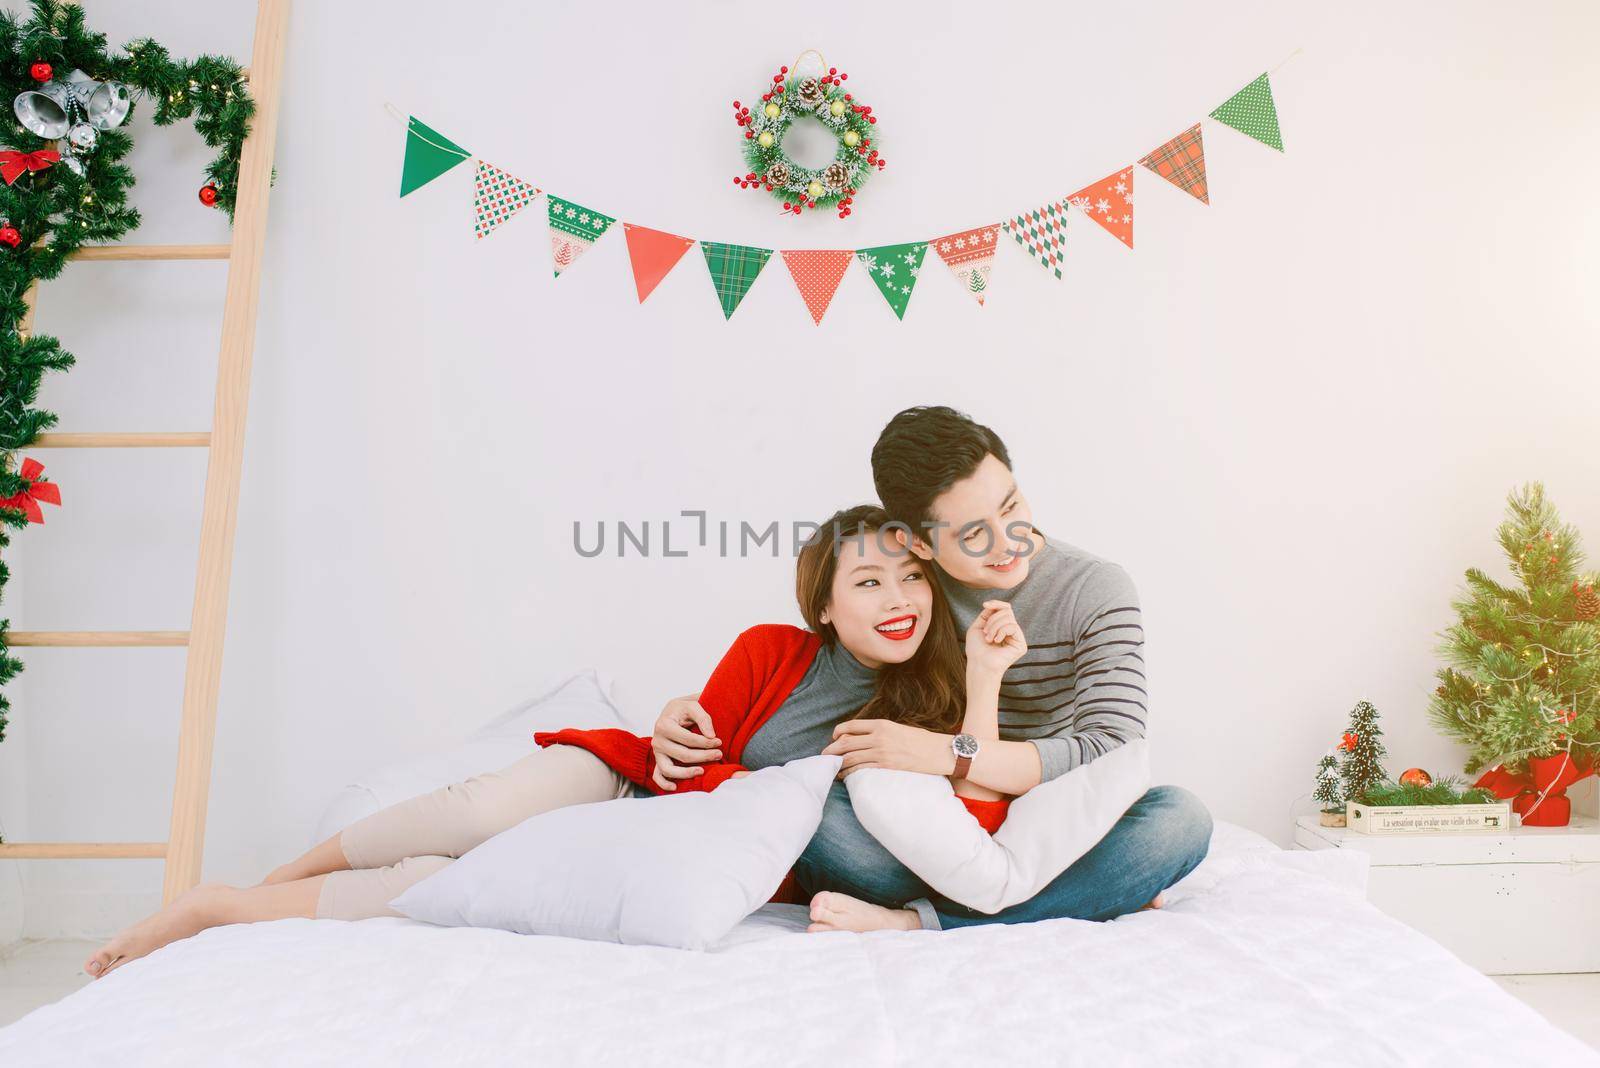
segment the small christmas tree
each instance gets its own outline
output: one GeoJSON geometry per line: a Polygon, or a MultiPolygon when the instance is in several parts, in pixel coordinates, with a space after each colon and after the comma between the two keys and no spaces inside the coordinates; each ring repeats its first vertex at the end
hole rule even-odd
{"type": "Polygon", "coordinates": [[[1344,754],[1339,766],[1346,800],[1361,802],[1367,789],[1384,781],[1386,776],[1381,763],[1386,751],[1381,741],[1382,731],[1377,725],[1378,713],[1374,706],[1363,700],[1355,705],[1340,746],[1344,754]]]}
{"type": "Polygon", "coordinates": [[[1576,529],[1565,524],[1536,481],[1508,495],[1508,516],[1496,532],[1518,585],[1504,586],[1476,568],[1465,571],[1466,589],[1452,604],[1460,620],[1443,632],[1439,651],[1450,664],[1436,673],[1439,684],[1429,705],[1430,718],[1438,728],[1469,746],[1467,772],[1503,766],[1508,773],[1528,774],[1528,758],[1552,757],[1564,751],[1584,765],[1600,747],[1600,599],[1595,592],[1600,574],[1577,572],[1583,558],[1576,529]]]}
{"type": "Polygon", "coordinates": [[[1313,795],[1313,799],[1324,813],[1342,812],[1345,800],[1339,769],[1339,762],[1336,752],[1330,749],[1320,760],[1316,772],[1316,785],[1313,795]]]}
{"type": "Polygon", "coordinates": [[[986,283],[981,275],[977,270],[973,270],[969,276],[969,291],[974,294],[982,293],[986,288],[986,283]]]}

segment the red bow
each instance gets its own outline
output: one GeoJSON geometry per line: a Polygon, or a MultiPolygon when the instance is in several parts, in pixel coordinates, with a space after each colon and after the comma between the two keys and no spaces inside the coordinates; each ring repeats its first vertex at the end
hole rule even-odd
{"type": "Polygon", "coordinates": [[[24,512],[29,522],[43,524],[44,518],[39,501],[61,506],[61,497],[58,485],[40,478],[44,466],[32,458],[25,458],[20,470],[20,476],[31,483],[27,488],[17,494],[0,500],[0,508],[19,509],[24,512]]]}
{"type": "Polygon", "coordinates": [[[1355,732],[1345,732],[1342,737],[1342,748],[1347,752],[1353,752],[1359,741],[1359,735],[1355,732]]]}
{"type": "Polygon", "coordinates": [[[43,149],[31,153],[9,150],[0,151],[0,177],[3,177],[7,185],[13,184],[24,172],[44,170],[61,159],[60,153],[53,150],[43,149]]]}

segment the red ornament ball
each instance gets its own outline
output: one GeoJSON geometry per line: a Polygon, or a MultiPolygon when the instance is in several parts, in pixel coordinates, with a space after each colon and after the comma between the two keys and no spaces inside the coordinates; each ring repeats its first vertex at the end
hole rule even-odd
{"type": "Polygon", "coordinates": [[[1429,773],[1420,768],[1410,768],[1403,772],[1399,778],[1400,785],[1423,787],[1430,785],[1433,781],[1429,773]]]}
{"type": "Polygon", "coordinates": [[[6,225],[0,228],[0,242],[12,248],[16,248],[21,243],[21,235],[17,229],[10,225],[6,225]]]}
{"type": "Polygon", "coordinates": [[[198,193],[198,198],[203,205],[210,207],[215,206],[219,195],[217,188],[214,185],[208,184],[201,187],[198,193]]]}
{"type": "Polygon", "coordinates": [[[30,70],[30,74],[37,82],[46,82],[50,81],[53,75],[53,69],[51,64],[41,61],[31,65],[30,70]]]}

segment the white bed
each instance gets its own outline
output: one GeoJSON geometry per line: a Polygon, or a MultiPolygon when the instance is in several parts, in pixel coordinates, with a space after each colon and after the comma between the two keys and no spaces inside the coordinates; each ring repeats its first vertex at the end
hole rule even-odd
{"type": "Polygon", "coordinates": [[[0,1030],[0,1065],[427,1065],[528,1064],[775,1065],[1331,1065],[1598,1064],[1600,1058],[1423,935],[1382,915],[1362,900],[1363,860],[1344,851],[1287,852],[1240,828],[1220,824],[1209,859],[1170,893],[1169,907],[1102,924],[1068,920],[934,932],[807,935],[800,906],[767,905],[710,953],[427,926],[410,920],[288,921],[214,929],[176,943],[0,1030]]]}

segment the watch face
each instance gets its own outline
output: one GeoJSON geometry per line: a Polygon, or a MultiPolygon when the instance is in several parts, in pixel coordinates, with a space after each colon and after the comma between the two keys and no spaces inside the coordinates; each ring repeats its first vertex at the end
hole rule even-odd
{"type": "Polygon", "coordinates": [[[979,750],[977,739],[971,734],[964,733],[956,736],[953,740],[953,748],[958,756],[975,757],[979,750]]]}

